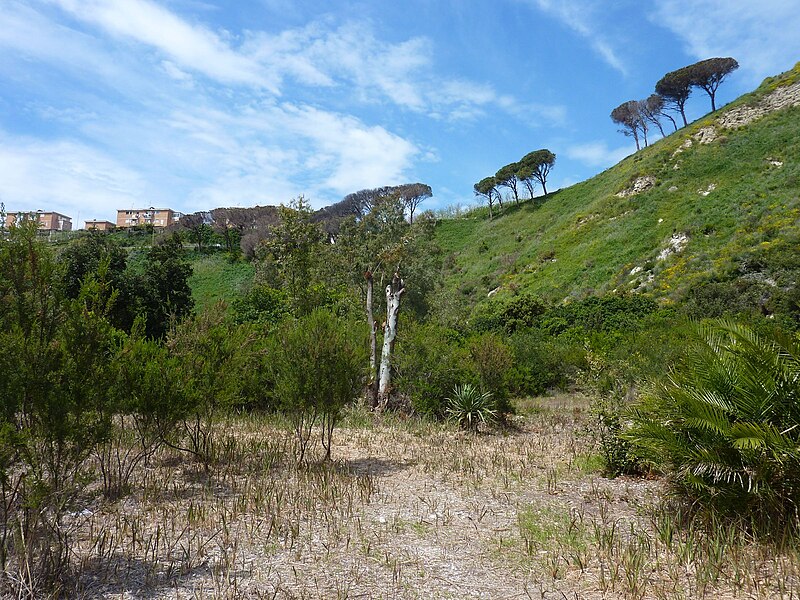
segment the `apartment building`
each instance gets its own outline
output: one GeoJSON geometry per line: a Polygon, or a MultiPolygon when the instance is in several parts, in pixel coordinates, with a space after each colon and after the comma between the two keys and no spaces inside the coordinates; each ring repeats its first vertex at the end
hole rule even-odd
{"type": "Polygon", "coordinates": [[[36,219],[39,224],[39,229],[46,232],[65,231],[71,231],[72,227],[71,218],[61,213],[40,211],[20,211],[6,214],[6,228],[20,220],[27,219],[36,219]]]}
{"type": "Polygon", "coordinates": [[[168,208],[151,208],[141,209],[117,210],[116,227],[123,228],[127,228],[144,225],[151,225],[156,228],[164,228],[179,221],[183,214],[168,208]]]}
{"type": "Polygon", "coordinates": [[[85,230],[109,231],[115,229],[116,226],[114,222],[103,220],[98,220],[90,220],[85,222],[85,230]]]}

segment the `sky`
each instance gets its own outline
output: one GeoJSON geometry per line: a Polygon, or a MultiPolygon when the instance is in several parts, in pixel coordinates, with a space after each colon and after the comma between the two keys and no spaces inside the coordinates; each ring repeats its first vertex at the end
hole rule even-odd
{"type": "MultiPolygon", "coordinates": [[[[116,210],[156,206],[190,213],[217,207],[280,204],[302,195],[317,209],[360,189],[411,182],[429,183],[435,193],[420,209],[474,205],[473,184],[533,150],[546,147],[557,155],[548,191],[580,182],[612,165],[636,149],[608,118],[612,109],[626,100],[646,98],[664,73],[711,56],[733,56],[741,65],[718,90],[718,107],[800,61],[800,0],[616,0],[363,0],[0,0],[0,199],[8,210],[53,210],[72,217],[74,228],[91,219],[115,220],[116,210]]],[[[697,118],[709,111],[710,99],[700,90],[688,100],[688,117],[697,118]]]]}

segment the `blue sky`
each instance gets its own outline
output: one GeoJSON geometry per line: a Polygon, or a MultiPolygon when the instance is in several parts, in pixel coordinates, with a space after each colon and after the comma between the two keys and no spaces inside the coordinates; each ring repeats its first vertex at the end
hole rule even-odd
{"type": "MultiPolygon", "coordinates": [[[[431,184],[435,197],[421,206],[428,208],[473,204],[472,184],[533,149],[548,148],[558,155],[549,190],[587,179],[632,151],[631,141],[619,134],[607,115],[622,101],[647,97],[663,73],[709,56],[735,56],[742,67],[719,89],[718,106],[755,87],[764,78],[790,68],[800,57],[800,0],[653,0],[649,2],[585,0],[461,0],[351,1],[259,0],[0,0],[0,198],[9,210],[55,210],[71,216],[75,227],[92,218],[113,219],[117,208],[164,206],[187,212],[218,207],[284,203],[303,193],[318,208],[358,189],[414,181],[431,184]]],[[[698,92],[689,100],[689,115],[695,119],[709,109],[708,97],[698,92]]]]}

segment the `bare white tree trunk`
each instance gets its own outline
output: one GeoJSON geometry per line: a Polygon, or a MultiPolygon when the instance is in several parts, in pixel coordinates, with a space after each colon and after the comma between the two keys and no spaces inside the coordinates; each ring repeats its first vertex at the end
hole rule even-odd
{"type": "Polygon", "coordinates": [[[385,407],[389,401],[391,378],[391,361],[397,330],[397,321],[400,308],[401,296],[405,290],[403,281],[396,272],[390,284],[386,288],[387,314],[383,340],[379,378],[379,386],[378,395],[380,406],[385,407]]]}
{"type": "Polygon", "coordinates": [[[367,390],[367,401],[373,408],[377,406],[378,400],[377,355],[377,344],[376,339],[377,325],[374,319],[373,308],[373,291],[374,283],[372,271],[366,271],[364,275],[367,283],[366,298],[366,309],[367,321],[370,332],[369,376],[367,390]]]}

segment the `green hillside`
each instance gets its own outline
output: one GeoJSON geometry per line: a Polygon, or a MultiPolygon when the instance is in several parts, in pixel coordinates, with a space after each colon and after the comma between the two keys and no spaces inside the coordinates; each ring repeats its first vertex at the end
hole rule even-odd
{"type": "Polygon", "coordinates": [[[189,282],[195,302],[196,309],[200,312],[223,300],[229,303],[240,295],[252,278],[254,269],[251,263],[241,261],[231,262],[223,254],[195,255],[191,261],[193,272],[189,282]]]}
{"type": "Polygon", "coordinates": [[[497,297],[528,291],[554,301],[616,291],[638,290],[666,300],[678,300],[698,284],[736,279],[778,289],[794,284],[799,265],[786,256],[796,256],[800,214],[800,63],[792,70],[764,82],[759,89],[642,150],[587,181],[508,209],[490,222],[484,208],[470,212],[466,217],[442,221],[437,228],[438,239],[448,256],[447,285],[467,301],[477,303],[498,287],[497,297]],[[633,195],[624,195],[638,182],[650,188],[633,195]],[[758,117],[746,124],[742,123],[754,114],[758,117]]]}

